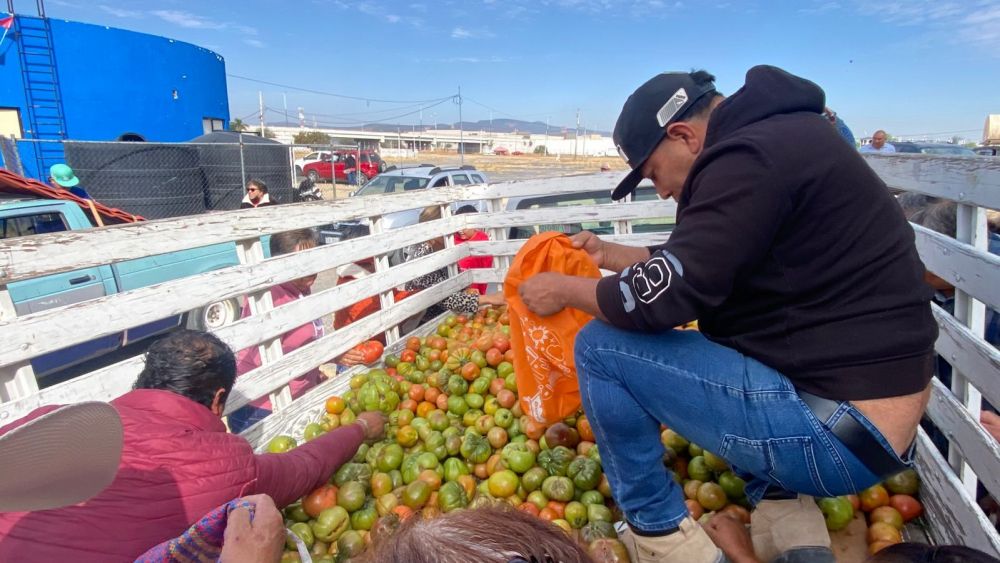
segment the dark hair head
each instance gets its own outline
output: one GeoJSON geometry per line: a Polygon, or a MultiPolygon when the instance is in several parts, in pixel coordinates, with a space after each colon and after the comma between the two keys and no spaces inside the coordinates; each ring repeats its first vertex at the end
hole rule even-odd
{"type": "Polygon", "coordinates": [[[479,213],[475,206],[471,205],[463,205],[457,209],[454,213],[454,215],[466,214],[475,213],[479,213]]]}
{"type": "Polygon", "coordinates": [[[419,222],[422,223],[440,219],[442,218],[441,208],[438,206],[429,206],[421,211],[419,215],[419,222]]]}
{"type": "Polygon", "coordinates": [[[957,231],[957,203],[946,200],[941,200],[936,202],[930,203],[913,213],[908,219],[914,223],[950,237],[955,238],[957,231]]]}
{"type": "Polygon", "coordinates": [[[270,252],[272,257],[282,255],[289,254],[298,250],[303,250],[315,247],[319,245],[319,239],[317,233],[312,229],[306,228],[283,232],[272,235],[269,244],[270,252]]]}
{"type": "Polygon", "coordinates": [[[174,392],[210,408],[216,393],[222,387],[228,396],[236,380],[236,361],[233,353],[228,346],[217,337],[207,332],[188,330],[178,330],[153,343],[146,352],[145,367],[134,384],[133,389],[158,389],[174,392]]]}
{"type": "Polygon", "coordinates": [[[268,193],[268,188],[265,182],[263,180],[252,178],[247,181],[247,186],[253,185],[259,189],[261,193],[265,194],[268,193]]]}
{"type": "Polygon", "coordinates": [[[591,563],[592,561],[583,548],[552,524],[504,504],[495,506],[455,511],[436,518],[425,520],[414,516],[386,541],[376,544],[367,561],[373,563],[465,563],[473,561],[483,563],[507,563],[517,556],[529,561],[553,561],[563,563],[591,563]]]}
{"type": "Polygon", "coordinates": [[[1000,563],[999,560],[983,552],[967,547],[954,545],[942,546],[933,546],[924,544],[907,542],[886,547],[868,559],[868,563],[1000,563]]]}
{"type": "MultiPolygon", "coordinates": [[[[706,117],[709,113],[713,101],[723,96],[717,90],[712,93],[705,95],[696,101],[684,114],[683,118],[677,121],[688,121],[695,119],[706,117]]],[[[688,74],[692,80],[700,86],[715,83],[715,76],[704,70],[694,70],[688,74]]]]}

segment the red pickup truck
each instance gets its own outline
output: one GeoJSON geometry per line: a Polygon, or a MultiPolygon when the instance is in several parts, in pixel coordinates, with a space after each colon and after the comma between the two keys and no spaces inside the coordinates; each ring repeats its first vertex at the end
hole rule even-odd
{"type": "Polygon", "coordinates": [[[316,182],[323,180],[330,180],[334,175],[337,181],[347,181],[346,163],[350,155],[359,161],[356,167],[358,172],[358,184],[363,185],[371,178],[379,174],[386,166],[384,162],[376,152],[364,149],[360,154],[352,151],[335,151],[332,156],[324,155],[321,160],[312,162],[305,165],[302,171],[311,181],[316,182]]]}

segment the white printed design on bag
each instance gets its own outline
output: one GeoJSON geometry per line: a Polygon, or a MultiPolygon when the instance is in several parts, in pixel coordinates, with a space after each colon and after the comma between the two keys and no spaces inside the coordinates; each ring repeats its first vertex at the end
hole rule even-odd
{"type": "Polygon", "coordinates": [[[525,397],[531,417],[541,422],[547,422],[542,412],[542,402],[551,398],[557,379],[570,376],[570,369],[566,366],[565,351],[552,331],[543,325],[535,325],[524,319],[524,326],[527,339],[525,343],[525,351],[528,358],[529,368],[538,388],[538,393],[525,397]]]}

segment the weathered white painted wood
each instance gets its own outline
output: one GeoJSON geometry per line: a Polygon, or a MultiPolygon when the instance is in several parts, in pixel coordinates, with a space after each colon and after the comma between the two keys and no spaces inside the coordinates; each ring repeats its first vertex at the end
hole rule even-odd
{"type": "Polygon", "coordinates": [[[934,273],[946,281],[996,309],[1000,309],[1000,257],[977,249],[970,245],[914,224],[915,240],[919,254],[927,269],[934,273]]]}
{"type": "Polygon", "coordinates": [[[939,327],[939,336],[935,346],[937,353],[957,370],[961,371],[992,404],[1000,406],[1000,351],[976,336],[967,328],[963,326],[951,315],[936,305],[932,305],[932,310],[939,327]]]}
{"type": "MultiPolygon", "coordinates": [[[[241,350],[285,333],[320,316],[338,310],[344,306],[397,285],[399,280],[409,280],[436,270],[450,261],[456,261],[466,256],[464,247],[457,247],[449,251],[443,251],[399,265],[391,271],[339,285],[262,314],[249,317],[217,330],[215,334],[234,350],[241,350]]],[[[0,405],[0,424],[19,418],[34,409],[47,404],[58,404],[88,400],[110,400],[130,390],[144,363],[141,355],[12,401],[0,405]]],[[[380,327],[366,331],[345,332],[350,326],[332,334],[354,345],[385,329],[380,327]]],[[[436,302],[448,295],[436,286],[426,291],[438,297],[421,297],[436,302]]]]}
{"type": "Polygon", "coordinates": [[[987,489],[996,497],[1000,498],[1000,445],[986,432],[978,421],[936,377],[932,381],[932,394],[926,411],[936,426],[948,437],[950,448],[956,450],[968,463],[987,489]]]}
{"type": "MultiPolygon", "coordinates": [[[[528,239],[511,239],[500,241],[474,241],[464,244],[470,247],[472,256],[511,256],[516,254],[528,239]]],[[[669,237],[669,232],[662,233],[650,233],[623,235],[601,236],[602,240],[633,246],[650,246],[664,243],[669,237]]]]}
{"type": "Polygon", "coordinates": [[[528,209],[489,214],[471,214],[466,216],[468,224],[471,228],[484,229],[498,227],[509,227],[521,225],[536,225],[634,219],[655,219],[673,217],[674,207],[671,202],[638,202],[629,204],[573,206],[548,208],[528,209]]]}
{"type": "MultiPolygon", "coordinates": [[[[341,395],[349,390],[349,383],[352,376],[370,369],[365,366],[355,366],[349,370],[325,381],[296,400],[288,410],[270,415],[241,433],[257,451],[262,450],[273,437],[280,435],[287,435],[300,439],[306,424],[319,420],[323,412],[326,399],[333,395],[341,395]]],[[[386,347],[386,354],[397,353],[403,349],[406,339],[410,336],[425,336],[435,329],[441,318],[449,313],[445,314],[423,325],[412,332],[402,336],[398,341],[386,347]]]]}
{"type": "Polygon", "coordinates": [[[443,222],[435,226],[430,224],[416,225],[382,234],[378,238],[367,237],[274,258],[258,264],[243,265],[210,272],[28,315],[0,324],[0,366],[11,364],[101,336],[118,333],[128,328],[186,312],[216,301],[267,289],[272,286],[352,262],[358,259],[404,247],[423,236],[429,237],[443,227],[443,222]],[[128,314],[108,314],[112,311],[128,311],[128,314]]]}
{"type": "MultiPolygon", "coordinates": [[[[7,401],[31,395],[38,391],[38,385],[31,364],[26,358],[22,360],[5,366],[0,366],[0,402],[7,401]]],[[[15,307],[6,285],[0,285],[0,320],[13,320],[17,315],[15,307]]]]}
{"type": "Polygon", "coordinates": [[[37,392],[12,401],[0,404],[0,425],[4,425],[22,417],[37,408],[47,405],[74,403],[93,400],[100,401],[109,401],[129,391],[144,366],[144,356],[139,355],[94,371],[77,378],[43,389],[37,392]]]}
{"type": "Polygon", "coordinates": [[[228,413],[274,389],[276,385],[282,385],[344,353],[366,337],[378,332],[381,327],[397,324],[403,320],[439,301],[445,296],[469,286],[472,277],[467,271],[434,287],[435,291],[423,291],[392,306],[359,320],[344,328],[295,350],[271,365],[248,372],[238,379],[225,409],[228,413]]]}
{"type": "Polygon", "coordinates": [[[974,502],[965,493],[959,480],[939,453],[923,429],[919,429],[917,439],[916,468],[922,479],[921,498],[929,525],[929,533],[935,544],[963,545],[984,551],[996,557],[1000,555],[1000,538],[992,524],[974,502]]]}
{"type": "Polygon", "coordinates": [[[890,188],[920,193],[993,209],[1000,209],[1000,159],[975,157],[958,157],[900,154],[891,155],[863,154],[868,163],[890,188]]]}
{"type": "MultiPolygon", "coordinates": [[[[624,175],[620,172],[608,172],[604,173],[584,174],[504,182],[489,184],[480,199],[501,198],[514,198],[545,195],[553,195],[593,191],[605,191],[609,195],[621,180],[624,175]]],[[[651,182],[644,180],[639,186],[652,186],[651,182]]]]}
{"type": "Polygon", "coordinates": [[[0,240],[0,284],[38,276],[107,264],[111,260],[115,262],[214,244],[251,238],[279,232],[328,224],[332,222],[371,217],[465,199],[480,199],[485,191],[485,185],[446,188],[377,196],[352,198],[336,201],[312,202],[206,214],[190,217],[137,223],[0,240]]]}

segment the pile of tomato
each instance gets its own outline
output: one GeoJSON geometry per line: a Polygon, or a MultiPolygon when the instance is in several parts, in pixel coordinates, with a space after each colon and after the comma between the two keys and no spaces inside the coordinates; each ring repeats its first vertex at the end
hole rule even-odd
{"type": "MultiPolygon", "coordinates": [[[[409,337],[402,352],[381,358],[385,367],[354,376],[346,393],[328,398],[322,418],[307,425],[302,436],[305,441],[355,420],[355,413],[377,409],[389,415],[386,439],[371,446],[366,445],[324,485],[283,510],[289,528],[308,547],[315,562],[348,561],[417,513],[424,518],[501,501],[555,524],[590,551],[597,562],[626,562],[629,558],[612,525],[622,517],[615,506],[590,424],[583,413],[546,427],[525,415],[518,400],[506,308],[490,308],[472,317],[448,316],[429,337],[409,337]]],[[[669,428],[661,429],[665,465],[683,489],[690,514],[698,520],[722,511],[749,525],[750,513],[743,482],[722,458],[685,439],[669,428]]],[[[830,530],[844,529],[860,509],[867,519],[870,552],[901,541],[902,526],[923,512],[916,497],[920,483],[914,471],[906,471],[858,494],[817,500],[830,530]]],[[[275,454],[296,446],[295,438],[279,435],[267,445],[275,454]]],[[[361,345],[367,363],[378,360],[382,350],[380,344],[361,345]]],[[[295,543],[290,540],[283,561],[298,561],[295,543]]]]}
{"type": "MultiPolygon", "coordinates": [[[[402,522],[418,513],[423,518],[502,501],[555,524],[586,547],[599,562],[629,561],[612,524],[619,519],[589,423],[582,413],[546,428],[525,415],[518,401],[506,308],[487,308],[473,317],[449,316],[427,338],[409,337],[401,353],[383,357],[384,368],[372,369],[351,379],[348,393],[328,399],[322,419],[305,426],[304,441],[351,422],[360,411],[380,410],[390,417],[385,439],[371,446],[363,445],[352,461],[341,467],[328,483],[283,510],[290,529],[310,549],[314,562],[345,561],[360,554],[377,539],[393,533],[402,522]]],[[[267,445],[270,452],[286,451],[297,444],[291,436],[278,436],[267,445]]],[[[283,560],[296,561],[299,557],[294,542],[289,541],[283,560]]]]}
{"type": "MultiPolygon", "coordinates": [[[[716,511],[729,513],[745,523],[750,525],[750,507],[744,494],[745,482],[732,471],[724,459],[690,442],[670,429],[663,429],[661,439],[666,451],[664,461],[676,481],[682,485],[689,511],[696,520],[716,511]]],[[[919,479],[914,470],[906,470],[855,495],[816,499],[830,531],[845,529],[855,517],[856,510],[863,513],[869,526],[867,540],[872,554],[885,547],[902,541],[902,532],[906,523],[920,516],[924,510],[918,499],[919,479]]]]}

